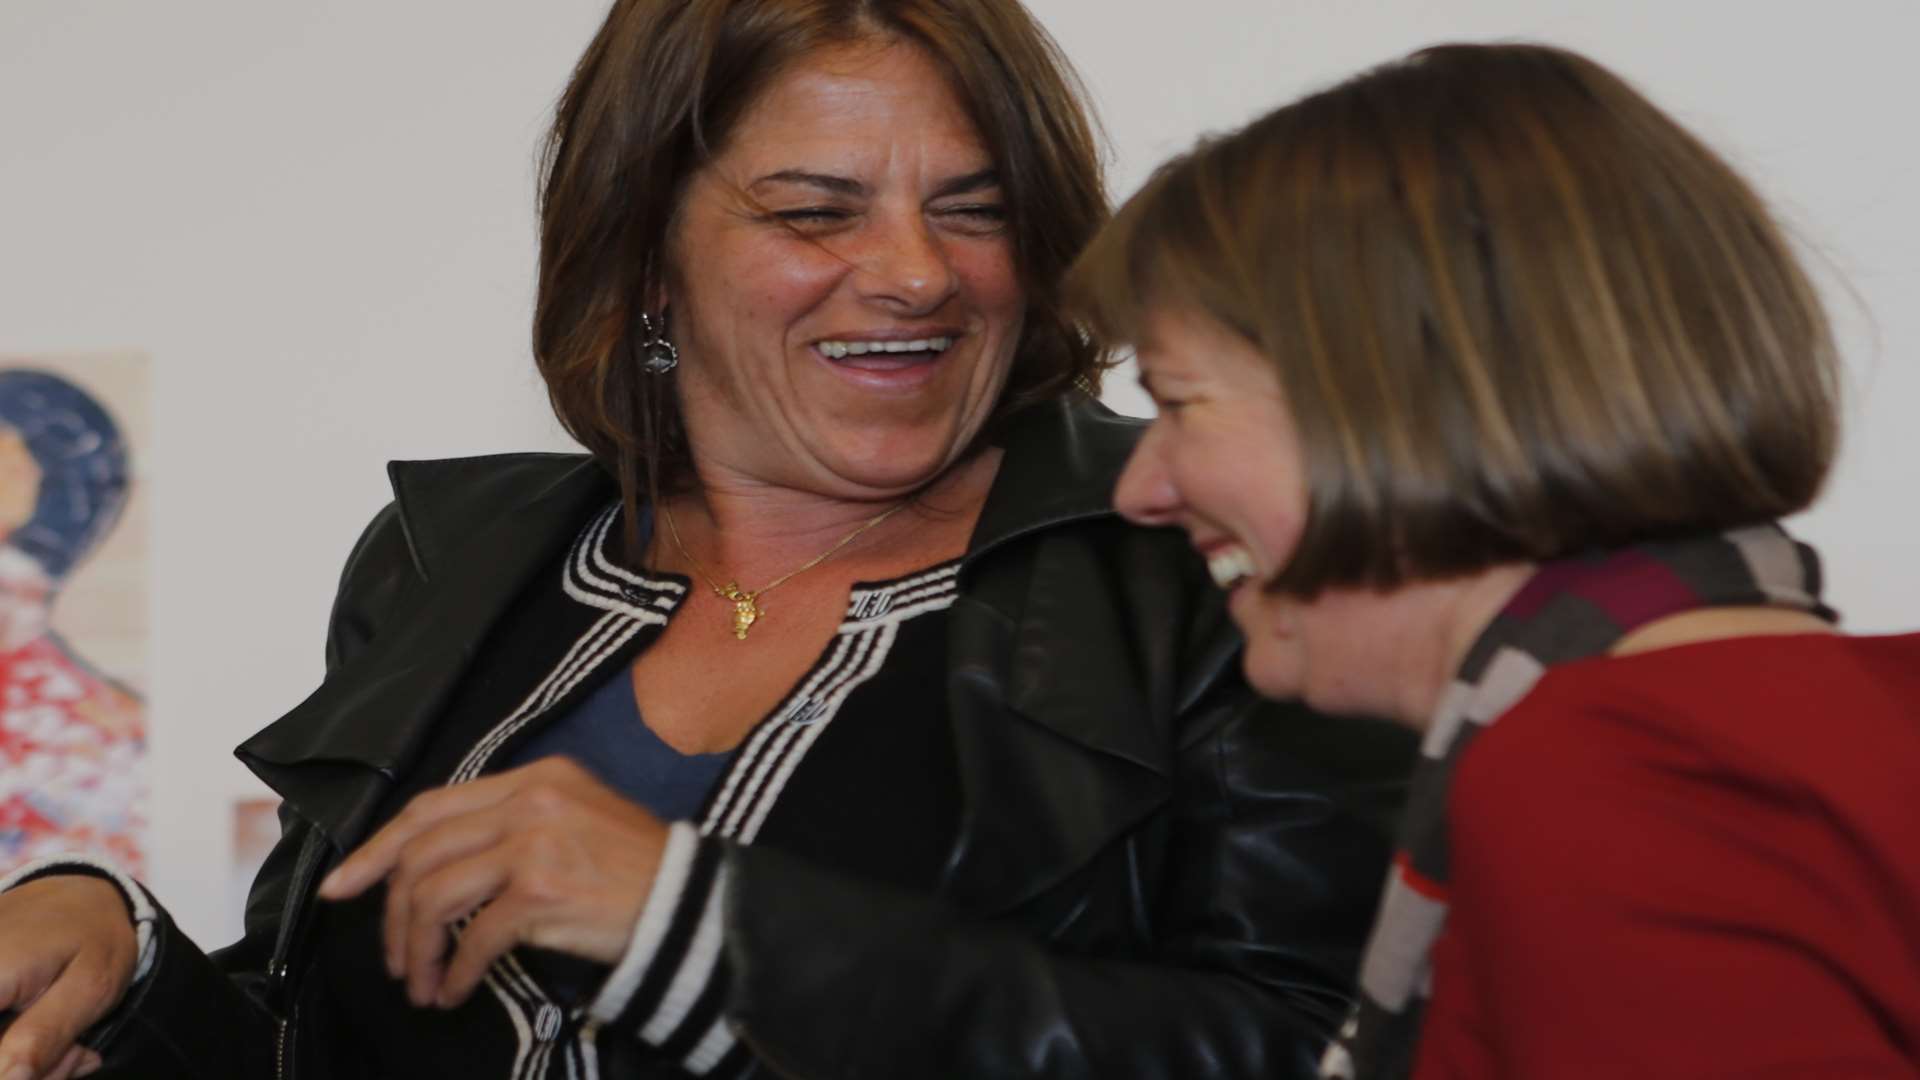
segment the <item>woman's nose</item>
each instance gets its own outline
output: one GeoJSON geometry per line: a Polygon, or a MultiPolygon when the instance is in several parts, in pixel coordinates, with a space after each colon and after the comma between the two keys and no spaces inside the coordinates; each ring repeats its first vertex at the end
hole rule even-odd
{"type": "Polygon", "coordinates": [[[1158,526],[1175,524],[1181,503],[1177,488],[1165,463],[1159,437],[1160,423],[1155,422],[1132,453],[1116,486],[1114,500],[1116,508],[1125,518],[1139,525],[1158,526]]]}
{"type": "Polygon", "coordinates": [[[859,257],[859,287],[864,297],[886,305],[902,316],[929,315],[946,303],[957,291],[959,280],[947,249],[917,214],[913,220],[888,223],[876,228],[866,251],[859,257]]]}

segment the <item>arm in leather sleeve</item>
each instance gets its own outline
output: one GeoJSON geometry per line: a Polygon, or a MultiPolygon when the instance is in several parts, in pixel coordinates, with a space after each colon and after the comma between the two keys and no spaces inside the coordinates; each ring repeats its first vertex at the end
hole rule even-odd
{"type": "MultiPolygon", "coordinates": [[[[101,1023],[88,1041],[102,1052],[105,1062],[100,1078],[124,1076],[155,1080],[220,1077],[256,1078],[274,1076],[275,1019],[264,1000],[267,970],[277,944],[288,885],[310,828],[282,809],[282,836],[257,876],[247,902],[243,938],[209,956],[181,931],[160,904],[153,903],[153,960],[149,972],[131,987],[121,1005],[101,1023]]],[[[331,675],[370,642],[403,586],[416,575],[394,506],[380,512],[362,534],[346,564],[332,611],[326,645],[326,671],[331,675]]]]}
{"type": "Polygon", "coordinates": [[[877,888],[769,849],[726,846],[722,969],[707,982],[727,986],[733,1029],[763,1062],[784,1075],[815,1080],[902,1076],[1152,1078],[1312,1076],[1319,1054],[1346,1007],[1353,970],[1374,909],[1413,745],[1408,734],[1383,724],[1325,718],[1297,707],[1258,704],[1242,696],[1217,705],[1210,732],[1181,752],[1175,795],[1159,820],[1168,862],[1143,888],[1160,890],[1153,946],[1133,955],[1090,956],[1063,952],[1006,924],[972,919],[931,898],[877,888]]]}

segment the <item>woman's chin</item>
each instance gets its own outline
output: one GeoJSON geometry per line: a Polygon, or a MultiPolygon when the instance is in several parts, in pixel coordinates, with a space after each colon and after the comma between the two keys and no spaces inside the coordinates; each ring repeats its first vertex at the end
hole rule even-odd
{"type": "Polygon", "coordinates": [[[957,464],[966,448],[951,437],[918,437],[875,440],[862,445],[832,447],[817,457],[825,469],[854,492],[865,493],[904,494],[920,490],[940,479],[957,464]]]}
{"type": "Polygon", "coordinates": [[[1303,657],[1295,640],[1267,634],[1258,636],[1249,635],[1243,657],[1243,670],[1250,686],[1263,697],[1279,700],[1301,697],[1304,682],[1303,657]]]}

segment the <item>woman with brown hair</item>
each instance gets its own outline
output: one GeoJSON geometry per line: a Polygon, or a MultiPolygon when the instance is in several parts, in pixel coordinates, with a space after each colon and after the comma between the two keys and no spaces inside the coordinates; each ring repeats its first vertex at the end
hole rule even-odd
{"type": "Polygon", "coordinates": [[[82,1026],[110,1070],[143,1077],[1268,1076],[1305,1074],[1344,1008],[1412,744],[1258,704],[1234,670],[1238,639],[1179,537],[1127,526],[1106,498],[1140,429],[1093,402],[1102,363],[1058,305],[1061,274],[1106,214],[1090,122],[1051,43],[1015,0],[620,0],[581,62],[559,109],[547,157],[535,354],[560,417],[593,456],[519,455],[394,465],[395,496],[347,562],[329,634],[327,681],[239,752],[284,798],[285,835],[252,891],[243,941],[209,958],[184,938],[137,883],[69,862],[36,868],[0,899],[0,1007],[25,1007],[0,1045],[0,1077],[79,1074],[98,1060],[69,1044],[82,1026]]]}
{"type": "Polygon", "coordinates": [[[1759,198],[1719,158],[1614,75],[1572,53],[1535,45],[1432,47],[1278,110],[1165,166],[1094,242],[1069,280],[1107,339],[1136,344],[1144,382],[1162,409],[1117,486],[1119,507],[1137,523],[1180,526],[1209,564],[1249,642],[1245,668],[1257,689],[1326,710],[1387,715],[1424,734],[1424,751],[1383,904],[1361,971],[1362,1002],[1322,1066],[1333,1077],[1916,1076],[1920,1046],[1920,635],[1866,638],[1835,634],[1814,555],[1775,523],[1813,500],[1832,460],[1836,431],[1834,347],[1816,295],[1759,198]]]}

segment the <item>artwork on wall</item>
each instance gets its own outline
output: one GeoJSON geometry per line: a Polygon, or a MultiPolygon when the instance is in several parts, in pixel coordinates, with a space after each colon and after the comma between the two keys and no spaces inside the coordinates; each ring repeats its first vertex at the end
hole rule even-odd
{"type": "Polygon", "coordinates": [[[144,870],[148,515],[141,463],[148,441],[149,369],[141,355],[0,356],[0,873],[45,854],[80,853],[104,857],[136,874],[144,870]]]}

